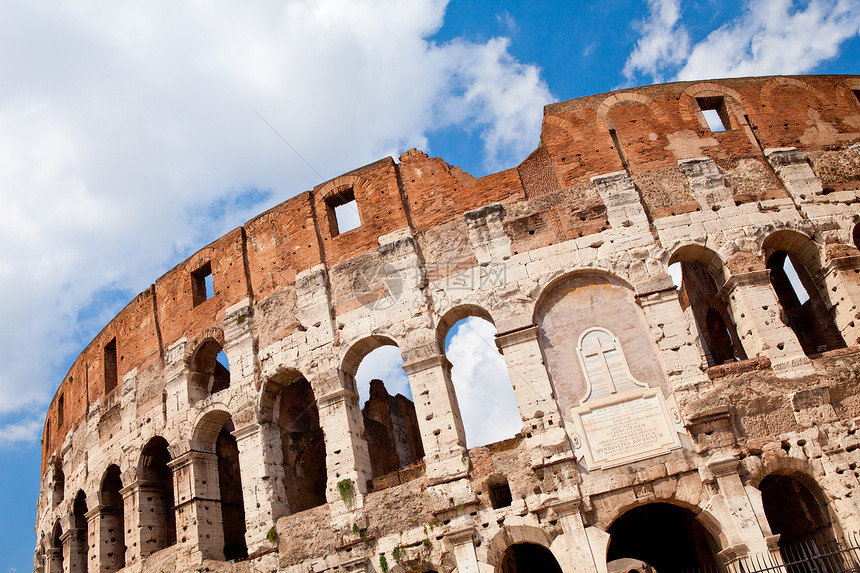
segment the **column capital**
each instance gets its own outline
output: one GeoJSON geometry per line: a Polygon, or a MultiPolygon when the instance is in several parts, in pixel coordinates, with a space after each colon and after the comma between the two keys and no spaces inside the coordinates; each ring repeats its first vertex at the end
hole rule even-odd
{"type": "Polygon", "coordinates": [[[403,365],[403,368],[406,372],[408,376],[435,367],[451,368],[451,364],[445,356],[440,354],[417,360],[403,365]]]}
{"type": "Polygon", "coordinates": [[[474,539],[476,531],[474,527],[470,526],[465,528],[453,531],[445,535],[445,539],[451,542],[455,547],[466,544],[474,544],[474,539]]]}
{"type": "Polygon", "coordinates": [[[729,297],[736,287],[746,285],[761,285],[770,283],[770,271],[765,269],[734,275],[732,275],[720,289],[717,294],[717,298],[725,298],[729,297]]]}
{"type": "Polygon", "coordinates": [[[350,390],[340,388],[318,399],[318,404],[320,408],[332,406],[349,401],[358,404],[359,400],[358,394],[350,390]]]}
{"type": "Polygon", "coordinates": [[[505,348],[533,340],[537,340],[538,333],[538,329],[537,325],[531,324],[504,332],[496,334],[496,345],[501,350],[505,348]]]}
{"type": "Polygon", "coordinates": [[[247,439],[252,437],[260,432],[262,425],[255,422],[251,423],[236,429],[231,434],[236,438],[237,442],[243,441],[247,439]]]}

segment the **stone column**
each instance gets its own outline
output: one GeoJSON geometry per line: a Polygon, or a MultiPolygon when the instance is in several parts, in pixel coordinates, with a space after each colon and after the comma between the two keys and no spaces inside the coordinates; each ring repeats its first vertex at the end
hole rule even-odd
{"type": "Polygon", "coordinates": [[[538,328],[534,324],[497,334],[496,345],[504,357],[509,372],[521,418],[524,424],[523,431],[527,441],[532,465],[536,466],[573,457],[569,440],[564,430],[562,421],[538,343],[538,328]]]}
{"type": "Polygon", "coordinates": [[[454,531],[446,535],[445,539],[450,542],[453,547],[454,555],[456,560],[458,573],[479,573],[479,568],[474,543],[474,539],[475,531],[473,527],[468,527],[464,529],[454,531]]]}
{"type": "MultiPolygon", "coordinates": [[[[270,478],[264,458],[264,433],[260,425],[253,423],[236,430],[231,434],[236,438],[239,451],[239,466],[240,464],[246,527],[245,540],[249,554],[271,546],[266,539],[266,534],[275,523],[276,508],[273,503],[275,497],[274,484],[270,478]]],[[[282,512],[276,515],[285,515],[282,512]]]]}
{"type": "Polygon", "coordinates": [[[369,454],[366,441],[363,436],[364,428],[358,395],[352,391],[340,388],[318,399],[320,423],[325,435],[326,451],[326,466],[328,475],[326,499],[330,503],[342,502],[346,510],[363,506],[363,496],[367,491],[367,482],[372,476],[369,454]],[[342,499],[338,484],[351,479],[354,496],[351,507],[342,499]]]}
{"type": "Polygon", "coordinates": [[[63,573],[64,570],[63,565],[64,560],[63,557],[63,548],[58,548],[50,547],[46,550],[45,559],[45,573],[63,573]]]}
{"type": "Polygon", "coordinates": [[[671,389],[694,383],[703,382],[708,380],[701,367],[704,354],[697,334],[693,333],[692,326],[686,317],[680,303],[678,292],[668,274],[636,285],[636,301],[644,311],[664,363],[671,389]]]}
{"type": "Polygon", "coordinates": [[[219,560],[223,560],[224,539],[220,497],[220,489],[217,458],[216,454],[190,450],[175,457],[168,465],[173,472],[174,494],[176,518],[177,539],[186,539],[186,543],[203,558],[219,560]]]}
{"type": "Polygon", "coordinates": [[[136,469],[131,469],[122,473],[122,483],[130,483],[120,490],[124,511],[124,533],[126,549],[125,556],[127,566],[138,563],[143,555],[141,554],[142,536],[142,529],[140,523],[140,489],[136,469]]]}
{"type": "Polygon", "coordinates": [[[822,290],[826,291],[831,302],[835,322],[848,346],[860,344],[860,280],[857,273],[860,269],[860,257],[856,255],[832,259],[822,270],[821,277],[823,284],[822,290]]]}
{"type": "Polygon", "coordinates": [[[65,573],[85,573],[87,565],[86,552],[87,554],[87,540],[83,538],[85,531],[81,529],[74,528],[70,528],[61,535],[60,539],[63,546],[63,564],[65,573]]]}
{"type": "Polygon", "coordinates": [[[567,559],[564,570],[573,573],[596,573],[598,569],[580,512],[580,500],[576,499],[558,503],[549,507],[558,517],[564,533],[563,539],[566,546],[565,552],[567,559]]]}
{"type": "Polygon", "coordinates": [[[448,480],[464,477],[468,471],[468,467],[462,462],[466,451],[466,443],[461,414],[450,374],[451,364],[444,355],[435,355],[406,364],[402,367],[407,373],[412,391],[418,424],[424,449],[427,475],[431,481],[448,480]]]}
{"type": "Polygon", "coordinates": [[[770,282],[768,270],[760,270],[732,276],[720,290],[718,296],[725,298],[731,307],[740,339],[748,358],[763,356],[769,358],[775,371],[796,376],[805,375],[812,371],[811,361],[805,355],[796,335],[781,319],[781,306],[770,282]]]}
{"type": "Polygon", "coordinates": [[[99,504],[86,514],[90,541],[89,548],[90,573],[101,572],[112,572],[121,569],[125,563],[125,547],[123,535],[125,526],[123,522],[123,512],[103,497],[107,495],[118,495],[102,492],[98,492],[99,504]]]}
{"type": "MultiPolygon", "coordinates": [[[[745,559],[748,554],[769,555],[776,541],[770,533],[769,527],[765,524],[767,531],[763,531],[753,502],[750,498],[738,472],[740,461],[733,456],[716,458],[709,461],[707,467],[716,479],[720,494],[728,509],[741,543],[725,549],[718,555],[724,562],[728,566],[738,559],[745,559]]],[[[744,563],[748,571],[750,564],[744,563]]]]}

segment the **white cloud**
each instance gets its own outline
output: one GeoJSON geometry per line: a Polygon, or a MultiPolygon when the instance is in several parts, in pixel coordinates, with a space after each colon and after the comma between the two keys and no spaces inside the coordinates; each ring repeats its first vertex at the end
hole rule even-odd
{"type": "Polygon", "coordinates": [[[277,202],[320,182],[317,176],[255,115],[258,111],[323,177],[330,178],[383,156],[426,145],[428,131],[456,124],[482,134],[487,167],[521,160],[538,143],[542,105],[552,98],[536,67],[521,64],[510,55],[505,38],[475,44],[463,38],[441,46],[426,40],[442,25],[446,3],[441,0],[300,0],[256,3],[82,2],[59,5],[43,1],[11,0],[0,7],[0,73],[4,88],[0,97],[0,311],[5,320],[0,340],[0,416],[47,400],[62,377],[63,361],[77,353],[96,330],[132,297],[183,256],[277,202]]]}
{"type": "Polygon", "coordinates": [[[382,346],[367,354],[361,362],[355,377],[361,408],[369,398],[370,380],[375,379],[382,380],[389,394],[393,396],[398,394],[402,394],[412,400],[412,395],[407,376],[402,367],[403,363],[399,347],[393,346],[382,346]]]}
{"type": "Polygon", "coordinates": [[[662,70],[681,64],[686,58],[689,52],[689,37],[685,26],[680,22],[681,18],[680,0],[648,0],[649,16],[641,24],[642,34],[625,64],[623,73],[629,82],[639,73],[649,74],[655,82],[660,82],[662,70]]]}
{"type": "Polygon", "coordinates": [[[511,382],[504,359],[495,347],[494,338],[496,331],[492,324],[480,318],[470,317],[460,322],[458,331],[448,341],[446,355],[453,365],[452,378],[460,408],[469,447],[488,444],[511,437],[521,431],[522,425],[511,382]]]}
{"type": "Polygon", "coordinates": [[[626,62],[624,74],[628,81],[647,81],[660,82],[666,76],[684,80],[778,74],[796,74],[810,72],[819,64],[836,56],[842,43],[860,33],[860,0],[747,0],[740,16],[714,30],[691,48],[689,35],[681,18],[680,0],[648,0],[649,17],[642,25],[642,35],[626,62]]]}
{"type": "Polygon", "coordinates": [[[791,0],[758,0],[749,3],[742,17],[717,29],[695,46],[685,64],[678,73],[678,78],[684,80],[718,77],[734,77],[776,74],[797,74],[812,70],[816,65],[837,55],[840,45],[848,39],[860,33],[860,3],[856,0],[813,0],[804,6],[791,0]]]}
{"type": "Polygon", "coordinates": [[[41,437],[44,413],[39,417],[16,423],[8,424],[0,427],[0,448],[19,444],[23,445],[37,443],[41,437]]]}

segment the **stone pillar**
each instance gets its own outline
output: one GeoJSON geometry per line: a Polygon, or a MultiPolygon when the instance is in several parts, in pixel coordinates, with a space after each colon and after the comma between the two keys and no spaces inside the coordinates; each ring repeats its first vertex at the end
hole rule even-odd
{"type": "Polygon", "coordinates": [[[467,226],[469,240],[476,258],[480,265],[485,265],[491,262],[506,260],[511,257],[511,241],[504,229],[503,222],[505,211],[501,204],[492,204],[465,213],[464,218],[467,226]]]}
{"type": "Polygon", "coordinates": [[[678,292],[668,274],[636,285],[636,301],[644,311],[664,363],[671,388],[675,388],[689,384],[708,381],[701,368],[704,355],[697,333],[686,317],[680,303],[678,292]]]}
{"type": "Polygon", "coordinates": [[[125,566],[125,554],[123,512],[112,504],[112,500],[105,500],[102,496],[111,495],[118,495],[99,491],[99,504],[86,514],[90,541],[89,548],[90,573],[116,571],[125,566]]]}
{"type": "Polygon", "coordinates": [[[551,506],[551,510],[555,512],[558,517],[564,533],[565,552],[567,561],[562,570],[574,573],[596,573],[598,569],[580,512],[580,500],[576,499],[555,504],[551,506]]]}
{"type": "Polygon", "coordinates": [[[573,457],[569,440],[564,430],[562,421],[538,343],[538,327],[534,324],[497,334],[496,344],[505,359],[521,417],[524,423],[523,432],[526,438],[532,465],[536,466],[573,457]]]}
{"type": "Polygon", "coordinates": [[[201,558],[223,560],[224,538],[220,498],[220,491],[217,456],[213,453],[201,452],[190,450],[175,457],[168,465],[173,473],[174,493],[176,516],[177,539],[183,539],[201,558]]]}
{"type": "Polygon", "coordinates": [[[46,550],[45,557],[45,568],[44,566],[45,573],[64,573],[63,561],[64,563],[63,554],[63,548],[58,548],[50,547],[46,550]]]}
{"type": "Polygon", "coordinates": [[[713,159],[702,157],[699,158],[687,159],[678,161],[680,171],[686,176],[693,195],[702,208],[702,211],[706,212],[724,207],[734,207],[735,203],[732,196],[732,192],[719,168],[713,159]]]}
{"type": "Polygon", "coordinates": [[[812,371],[811,361],[806,357],[796,335],[781,319],[781,306],[770,283],[768,270],[760,270],[732,276],[720,290],[718,296],[725,298],[731,306],[740,340],[748,358],[763,356],[770,359],[773,369],[785,375],[790,374],[797,376],[808,374],[812,371]]]}
{"type": "Polygon", "coordinates": [[[475,531],[473,527],[467,527],[467,528],[454,531],[446,535],[445,539],[451,543],[456,561],[458,573],[478,573],[479,569],[474,542],[475,531]]]}
{"type": "Polygon", "coordinates": [[[260,425],[253,423],[236,430],[231,434],[236,438],[239,451],[239,465],[240,465],[246,528],[245,539],[249,555],[260,549],[272,547],[266,539],[266,534],[275,523],[275,509],[272,504],[275,497],[274,485],[268,472],[264,457],[264,433],[260,425]]]}
{"type": "Polygon", "coordinates": [[[797,205],[813,203],[816,196],[822,193],[822,185],[820,179],[816,176],[809,163],[806,153],[795,148],[764,149],[765,155],[797,205]]]}
{"type": "Polygon", "coordinates": [[[466,475],[469,468],[462,462],[466,451],[466,443],[460,410],[451,378],[451,364],[444,355],[435,355],[403,365],[403,369],[407,372],[414,399],[417,419],[424,449],[427,475],[431,481],[455,479],[466,475]]]}
{"type": "Polygon", "coordinates": [[[369,453],[366,442],[363,437],[364,427],[358,395],[352,391],[341,388],[318,399],[320,423],[325,435],[326,451],[326,466],[328,475],[326,497],[329,503],[341,502],[346,510],[363,506],[363,496],[367,491],[367,482],[372,476],[369,453]],[[354,494],[351,507],[342,499],[338,484],[346,480],[352,480],[352,487],[354,494]]]}
{"type": "Polygon", "coordinates": [[[768,526],[767,531],[763,531],[757,513],[738,472],[740,461],[734,457],[719,457],[709,461],[707,466],[716,479],[720,494],[728,509],[742,543],[723,550],[719,557],[724,560],[724,564],[729,565],[735,560],[745,558],[749,554],[769,555],[774,542],[768,526]]]}
{"type": "Polygon", "coordinates": [[[61,535],[60,539],[63,546],[63,557],[64,573],[85,573],[87,570],[87,540],[83,538],[86,530],[74,528],[70,528],[61,535]]]}
{"type": "Polygon", "coordinates": [[[127,566],[138,563],[142,557],[141,550],[142,529],[140,525],[140,505],[139,500],[140,496],[139,483],[136,470],[132,469],[122,473],[122,483],[130,483],[120,490],[124,511],[124,533],[126,549],[125,556],[127,566]]]}
{"type": "Polygon", "coordinates": [[[832,259],[822,270],[821,277],[824,286],[820,289],[826,291],[831,302],[835,322],[848,346],[860,344],[860,280],[857,273],[860,269],[860,257],[856,255],[832,259]]]}
{"type": "Polygon", "coordinates": [[[612,229],[624,229],[635,225],[648,226],[648,219],[633,180],[625,171],[620,171],[590,178],[607,209],[607,217],[612,229]]]}

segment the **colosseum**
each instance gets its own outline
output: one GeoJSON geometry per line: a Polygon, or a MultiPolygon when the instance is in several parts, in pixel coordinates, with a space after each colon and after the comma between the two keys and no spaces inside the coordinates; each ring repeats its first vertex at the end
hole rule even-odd
{"type": "Polygon", "coordinates": [[[547,572],[587,573],[790,570],[834,571],[852,563],[860,521],[860,224],[860,76],[797,76],[682,82],[619,91],[546,105],[539,146],[517,167],[478,178],[415,149],[354,170],[285,201],[200,250],[134,298],[81,353],[59,386],[45,421],[36,529],[35,570],[43,573],[208,571],[239,572],[547,572]],[[471,316],[490,322],[513,388],[520,432],[494,443],[473,446],[467,440],[445,342],[450,330],[471,316]],[[360,401],[355,374],[366,355],[383,345],[399,348],[412,397],[388,391],[383,380],[372,380],[369,399],[360,401]],[[359,225],[347,230],[342,207],[358,209],[359,225]]]}

